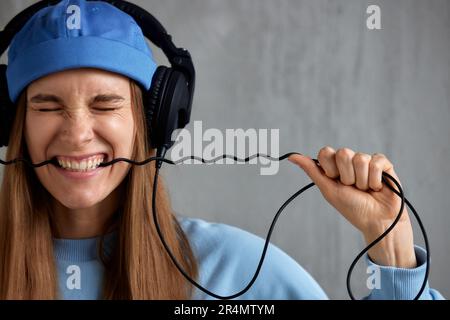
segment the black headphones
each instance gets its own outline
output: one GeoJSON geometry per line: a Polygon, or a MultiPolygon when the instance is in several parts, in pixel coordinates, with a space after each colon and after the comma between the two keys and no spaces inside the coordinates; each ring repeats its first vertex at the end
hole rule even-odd
{"type": "MultiPolygon", "coordinates": [[[[118,0],[101,0],[116,7],[131,16],[141,28],[145,37],[162,50],[169,60],[171,67],[158,66],[153,76],[149,90],[143,90],[144,107],[150,148],[157,148],[159,157],[173,145],[172,134],[174,130],[183,128],[189,123],[195,84],[195,69],[189,52],[182,48],[177,48],[172,41],[171,37],[157,19],[147,11],[130,2],[118,0]]],[[[11,128],[16,112],[16,105],[10,100],[6,78],[6,71],[7,65],[0,64],[0,147],[8,146],[11,128]]],[[[36,12],[47,6],[55,5],[61,1],[46,0],[35,3],[15,16],[0,33],[0,57],[9,46],[14,36],[36,12]]]]}

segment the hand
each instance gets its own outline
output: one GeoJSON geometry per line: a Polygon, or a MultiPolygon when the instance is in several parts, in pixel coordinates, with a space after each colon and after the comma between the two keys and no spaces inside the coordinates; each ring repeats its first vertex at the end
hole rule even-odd
{"type": "MultiPolygon", "coordinates": [[[[347,148],[340,149],[336,152],[333,148],[327,146],[321,149],[317,157],[320,167],[309,157],[301,155],[291,155],[288,159],[302,168],[316,185],[326,200],[335,208],[351,223],[363,233],[365,239],[368,244],[381,235],[394,221],[400,209],[402,199],[382,183],[382,171],[387,172],[402,185],[394,170],[391,162],[382,154],[377,153],[371,156],[363,153],[357,153],[347,148]]],[[[413,241],[413,231],[405,204],[401,219],[391,232],[376,245],[370,249],[368,253],[371,259],[376,263],[383,265],[407,268],[416,268],[416,260],[413,241]]],[[[387,179],[394,189],[398,191],[394,183],[387,179]]]]}

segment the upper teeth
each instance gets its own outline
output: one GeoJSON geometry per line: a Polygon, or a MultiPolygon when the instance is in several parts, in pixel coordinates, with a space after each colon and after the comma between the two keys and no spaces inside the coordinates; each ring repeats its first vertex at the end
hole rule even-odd
{"type": "Polygon", "coordinates": [[[100,157],[96,156],[94,157],[93,157],[81,160],[82,161],[71,160],[67,158],[63,159],[64,158],[58,158],[58,162],[63,169],[68,169],[80,171],[86,171],[96,169],[99,165],[99,164],[103,162],[104,156],[100,157]]]}

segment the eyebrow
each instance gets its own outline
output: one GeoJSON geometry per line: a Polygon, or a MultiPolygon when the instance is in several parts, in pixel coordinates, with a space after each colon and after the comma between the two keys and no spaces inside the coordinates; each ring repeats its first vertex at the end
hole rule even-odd
{"type": "Polygon", "coordinates": [[[37,94],[30,99],[30,102],[37,103],[51,102],[62,103],[62,99],[54,95],[46,94],[37,94]]]}
{"type": "MultiPolygon", "coordinates": [[[[59,97],[55,95],[49,94],[37,94],[30,99],[30,102],[37,103],[53,102],[61,104],[63,104],[63,100],[59,97]]],[[[101,102],[117,102],[125,100],[122,96],[114,94],[99,94],[90,100],[90,103],[101,102]]]]}
{"type": "Polygon", "coordinates": [[[92,100],[91,98],[91,103],[98,102],[117,102],[125,100],[123,97],[115,94],[102,94],[95,96],[92,100]]]}

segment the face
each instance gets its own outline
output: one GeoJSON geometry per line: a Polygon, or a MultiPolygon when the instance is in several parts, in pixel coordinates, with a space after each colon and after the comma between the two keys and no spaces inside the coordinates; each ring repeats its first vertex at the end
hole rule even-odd
{"type": "Polygon", "coordinates": [[[101,70],[85,68],[58,72],[39,79],[29,85],[27,89],[27,107],[25,129],[25,137],[31,159],[35,163],[56,157],[61,166],[48,165],[34,169],[40,181],[50,194],[64,206],[71,209],[81,209],[93,207],[105,199],[118,187],[125,177],[130,167],[126,162],[119,162],[109,167],[97,167],[98,163],[120,157],[131,158],[135,132],[131,103],[130,81],[127,77],[101,70]]]}

